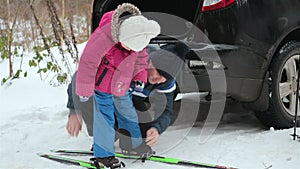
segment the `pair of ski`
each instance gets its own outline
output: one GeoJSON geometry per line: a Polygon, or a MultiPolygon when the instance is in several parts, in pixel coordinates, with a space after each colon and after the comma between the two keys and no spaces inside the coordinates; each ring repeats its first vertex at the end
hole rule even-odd
{"type": "MultiPolygon", "coordinates": [[[[199,162],[183,160],[175,158],[168,157],[158,156],[153,155],[146,159],[146,160],[165,163],[169,164],[178,165],[188,166],[195,167],[204,168],[225,169],[236,169],[236,168],[218,165],[199,162]]],[[[97,169],[97,168],[93,163],[93,162],[86,161],[70,158],[57,155],[47,154],[43,154],[41,153],[37,155],[45,158],[63,163],[75,165],[84,167],[90,169],[97,169]]],[[[63,155],[74,155],[72,156],[81,155],[93,155],[93,151],[77,150],[66,150],[63,149],[59,150],[52,150],[53,153],[57,153],[63,155]]],[[[133,159],[139,160],[140,156],[131,155],[127,155],[120,153],[115,153],[115,156],[120,158],[133,159]]]]}

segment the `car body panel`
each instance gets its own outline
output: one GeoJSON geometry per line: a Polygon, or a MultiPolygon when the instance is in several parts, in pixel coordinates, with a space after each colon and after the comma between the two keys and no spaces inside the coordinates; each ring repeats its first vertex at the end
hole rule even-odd
{"type": "MultiPolygon", "coordinates": [[[[285,42],[292,40],[300,40],[300,0],[235,0],[237,2],[223,8],[211,11],[201,12],[203,0],[195,1],[169,0],[164,0],[164,3],[157,0],[124,0],[120,1],[106,0],[94,0],[92,25],[92,31],[96,28],[103,13],[116,8],[118,4],[125,2],[133,3],[140,8],[142,12],[161,12],[167,14],[175,15],[187,21],[180,24],[174,24],[176,28],[173,32],[167,32],[173,35],[182,35],[189,31],[189,27],[186,23],[194,23],[207,37],[207,43],[214,46],[225,68],[226,81],[227,85],[227,95],[241,102],[253,102],[259,98],[262,93],[263,84],[271,61],[275,54],[285,42]]],[[[211,91],[211,86],[208,74],[205,67],[198,67],[194,68],[190,68],[198,84],[199,91],[211,91]]],[[[200,60],[194,52],[190,52],[185,59],[189,60],[200,60]]],[[[161,36],[151,41],[154,43],[160,40],[167,42],[172,39],[161,36]]],[[[167,22],[161,22],[162,29],[171,25],[172,21],[167,22]]],[[[189,91],[189,84],[184,84],[181,91],[189,91]]],[[[189,80],[190,76],[186,76],[182,73],[180,79],[189,80]]],[[[193,41],[202,40],[201,38],[191,36],[193,41]]]]}

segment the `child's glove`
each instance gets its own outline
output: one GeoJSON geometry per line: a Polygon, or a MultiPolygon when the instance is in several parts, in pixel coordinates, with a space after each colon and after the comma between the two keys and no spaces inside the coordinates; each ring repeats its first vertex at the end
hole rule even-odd
{"type": "Polygon", "coordinates": [[[90,99],[89,98],[88,96],[79,96],[80,102],[86,102],[90,99]]]}
{"type": "Polygon", "coordinates": [[[144,88],[145,85],[143,81],[134,81],[135,85],[135,86],[134,90],[138,92],[142,92],[144,88]]]}

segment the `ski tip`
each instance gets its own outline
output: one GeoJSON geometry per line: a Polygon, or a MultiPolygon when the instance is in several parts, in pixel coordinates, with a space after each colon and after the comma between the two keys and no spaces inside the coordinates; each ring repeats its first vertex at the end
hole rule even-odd
{"type": "Polygon", "coordinates": [[[37,155],[42,157],[47,155],[44,153],[37,153],[37,155]]]}
{"type": "Polygon", "coordinates": [[[51,152],[55,153],[59,151],[56,149],[51,149],[50,152],[51,152]]]}

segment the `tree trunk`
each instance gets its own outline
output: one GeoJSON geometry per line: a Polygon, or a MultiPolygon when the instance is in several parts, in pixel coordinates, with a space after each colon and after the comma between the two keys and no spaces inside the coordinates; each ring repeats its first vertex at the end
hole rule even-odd
{"type": "MultiPolygon", "coordinates": [[[[61,25],[62,23],[62,28],[65,29],[65,16],[66,18],[65,13],[65,0],[62,0],[62,20],[61,25]]],[[[61,43],[63,46],[64,42],[64,38],[62,34],[61,36],[61,43]]]]}
{"type": "Polygon", "coordinates": [[[89,0],[87,0],[86,4],[87,10],[86,9],[87,13],[86,15],[87,19],[87,29],[86,27],[87,31],[86,29],[87,34],[87,38],[88,38],[90,34],[90,29],[91,31],[90,27],[91,23],[90,24],[91,20],[91,16],[90,18],[91,14],[91,6],[90,8],[91,3],[89,3],[89,0]]]}
{"type": "Polygon", "coordinates": [[[12,42],[12,28],[10,26],[12,20],[11,19],[10,5],[10,1],[8,0],[7,1],[7,20],[6,24],[7,30],[8,41],[7,42],[8,52],[9,68],[9,77],[13,77],[13,71],[12,54],[11,50],[12,42]]]}

